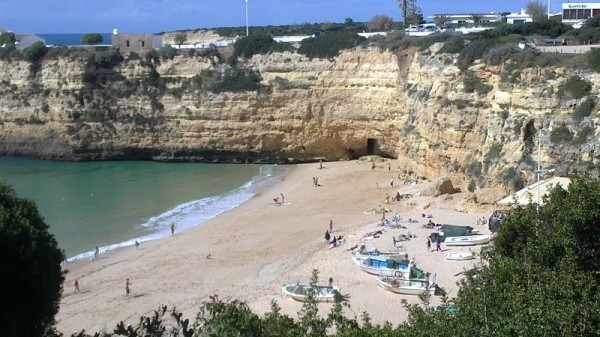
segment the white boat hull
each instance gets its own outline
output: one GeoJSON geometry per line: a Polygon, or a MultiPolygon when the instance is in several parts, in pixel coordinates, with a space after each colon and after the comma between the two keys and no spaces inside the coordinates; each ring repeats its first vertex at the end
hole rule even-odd
{"type": "MultiPolygon", "coordinates": [[[[288,296],[298,301],[304,302],[308,301],[308,294],[309,288],[313,288],[308,284],[295,283],[293,284],[286,284],[281,287],[282,291],[288,296]]],[[[314,286],[314,299],[319,302],[335,302],[335,293],[340,291],[340,287],[326,286],[314,286]]]]}
{"type": "Polygon", "coordinates": [[[425,292],[429,293],[430,295],[434,295],[437,288],[437,284],[435,282],[431,283],[429,281],[419,280],[407,280],[395,278],[387,277],[379,277],[378,281],[381,287],[388,291],[400,294],[411,295],[417,295],[421,294],[425,292]]]}
{"type": "Polygon", "coordinates": [[[448,260],[470,260],[475,258],[474,254],[471,252],[449,252],[445,254],[445,258],[448,260]]]}
{"type": "Polygon", "coordinates": [[[447,246],[470,246],[488,243],[490,240],[490,235],[471,235],[469,236],[463,236],[449,237],[445,239],[444,244],[447,246]]]}

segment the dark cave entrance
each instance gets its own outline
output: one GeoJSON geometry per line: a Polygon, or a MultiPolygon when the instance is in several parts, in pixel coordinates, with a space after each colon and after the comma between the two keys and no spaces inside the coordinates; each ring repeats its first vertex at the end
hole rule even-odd
{"type": "Polygon", "coordinates": [[[373,155],[376,149],[377,143],[377,139],[369,138],[367,140],[367,155],[373,155]]]}

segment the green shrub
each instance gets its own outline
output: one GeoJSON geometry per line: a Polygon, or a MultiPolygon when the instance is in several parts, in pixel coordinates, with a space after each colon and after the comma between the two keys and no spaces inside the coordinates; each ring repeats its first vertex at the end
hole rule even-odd
{"type": "Polygon", "coordinates": [[[97,52],[94,56],[94,62],[97,67],[102,68],[109,69],[113,68],[122,62],[124,58],[116,49],[109,49],[111,50],[97,52]]]}
{"type": "Polygon", "coordinates": [[[233,59],[237,59],[238,57],[249,58],[256,54],[266,54],[276,43],[270,36],[266,35],[251,35],[237,40],[234,45],[234,51],[232,57],[233,59]]]}
{"type": "Polygon", "coordinates": [[[578,121],[582,120],[586,117],[590,116],[592,111],[595,106],[595,100],[591,97],[588,96],[575,110],[573,113],[573,117],[578,121]]]}
{"type": "Polygon", "coordinates": [[[511,58],[514,54],[518,52],[516,47],[512,44],[506,44],[500,46],[491,48],[483,57],[484,62],[489,65],[498,65],[503,64],[507,60],[511,58]]]}
{"type": "Polygon", "coordinates": [[[42,59],[46,53],[48,49],[43,42],[39,41],[37,41],[25,50],[25,56],[31,61],[38,61],[42,59]]]}
{"type": "Polygon", "coordinates": [[[484,95],[491,91],[493,87],[489,85],[482,83],[480,79],[476,75],[472,70],[467,70],[463,78],[464,90],[468,93],[476,92],[480,95],[484,95]]]}
{"type": "Polygon", "coordinates": [[[482,59],[485,54],[487,53],[490,48],[496,45],[496,39],[485,39],[479,38],[472,41],[463,49],[458,58],[458,64],[460,68],[464,70],[468,68],[475,60],[482,59]]]}
{"type": "Polygon", "coordinates": [[[335,33],[328,33],[315,37],[303,40],[301,46],[298,50],[299,53],[310,58],[326,58],[330,59],[339,55],[340,51],[344,49],[350,49],[359,45],[367,39],[352,32],[337,32],[335,33]]]}
{"type": "Polygon", "coordinates": [[[600,48],[592,48],[588,53],[587,51],[586,56],[587,62],[589,67],[597,72],[600,72],[600,48]]]}
{"type": "Polygon", "coordinates": [[[558,144],[566,142],[571,142],[569,141],[573,140],[573,136],[566,126],[561,126],[552,130],[551,135],[550,133],[550,138],[552,142],[558,144]]]}
{"type": "Polygon", "coordinates": [[[573,141],[574,144],[581,144],[585,143],[588,137],[594,134],[594,130],[593,128],[589,126],[585,126],[580,130],[574,138],[573,141]]]}
{"type": "Polygon", "coordinates": [[[210,85],[210,90],[215,93],[228,92],[257,91],[260,87],[260,83],[261,79],[259,75],[252,71],[235,67],[227,69],[221,78],[210,85]]]}
{"type": "Polygon", "coordinates": [[[455,54],[459,53],[464,49],[465,45],[465,41],[461,36],[455,35],[457,36],[452,36],[445,42],[443,47],[440,49],[440,53],[448,53],[455,54]]]}
{"type": "Polygon", "coordinates": [[[563,86],[563,90],[567,93],[569,93],[571,98],[579,99],[584,97],[588,95],[591,91],[591,83],[579,77],[580,76],[573,76],[569,77],[563,86]]]}
{"type": "Polygon", "coordinates": [[[165,45],[167,46],[161,47],[158,51],[158,55],[164,60],[172,59],[178,54],[178,50],[174,48],[170,45],[165,45]]]}

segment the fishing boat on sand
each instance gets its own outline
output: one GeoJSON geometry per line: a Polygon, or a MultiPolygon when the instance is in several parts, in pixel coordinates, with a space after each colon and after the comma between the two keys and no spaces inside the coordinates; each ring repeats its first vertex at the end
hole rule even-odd
{"type": "Polygon", "coordinates": [[[394,277],[386,277],[384,276],[377,279],[380,286],[389,291],[400,294],[414,295],[418,295],[424,292],[434,295],[437,288],[437,282],[429,282],[429,280],[425,280],[401,279],[394,277]]]}
{"type": "Polygon", "coordinates": [[[282,291],[288,296],[298,301],[304,302],[308,301],[309,293],[312,289],[313,293],[314,299],[319,302],[334,302],[335,300],[336,293],[339,294],[340,288],[333,286],[313,286],[309,284],[297,283],[293,283],[281,286],[282,291]]]}
{"type": "Polygon", "coordinates": [[[491,240],[489,235],[470,235],[468,236],[463,236],[449,237],[445,239],[444,244],[447,246],[469,246],[483,244],[487,243],[491,240]]]}
{"type": "Polygon", "coordinates": [[[370,257],[363,260],[358,259],[355,257],[355,261],[360,267],[364,271],[371,274],[382,276],[391,276],[406,279],[418,279],[422,280],[427,279],[429,274],[424,272],[415,266],[416,265],[410,261],[406,260],[397,261],[392,259],[386,259],[382,257],[370,257]]]}
{"type": "Polygon", "coordinates": [[[406,252],[402,249],[399,248],[395,250],[391,251],[381,251],[376,248],[368,250],[363,246],[358,250],[357,250],[354,256],[359,259],[365,259],[371,257],[380,257],[388,259],[393,259],[398,261],[405,259],[406,252]]]}
{"type": "Polygon", "coordinates": [[[444,257],[448,260],[470,260],[475,258],[475,255],[471,252],[447,252],[444,257]]]}

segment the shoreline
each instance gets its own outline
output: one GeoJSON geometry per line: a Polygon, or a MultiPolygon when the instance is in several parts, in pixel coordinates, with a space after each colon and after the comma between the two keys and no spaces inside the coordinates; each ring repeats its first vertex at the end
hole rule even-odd
{"type": "MultiPolygon", "coordinates": [[[[420,227],[427,219],[421,218],[422,213],[431,213],[435,222],[475,226],[476,220],[491,212],[464,213],[455,210],[462,201],[460,196],[432,198],[419,193],[428,183],[390,187],[390,178],[397,178],[398,172],[387,165],[397,163],[386,159],[376,170],[372,170],[370,161],[325,162],[321,170],[318,163],[295,165],[274,184],[261,188],[249,200],[201,224],[169,237],[146,242],[138,248],[127,247],[101,255],[98,260],[69,263],[56,328],[66,334],[83,329],[90,332],[114,328],[119,321],[136,325],[140,315],[148,315],[160,305],[175,306],[186,318],[193,319],[202,302],[209,301],[209,296],[218,294],[220,300],[244,300],[254,312],[261,315],[269,311],[271,299],[276,300],[283,313],[295,319],[303,303],[284,297],[279,288],[283,283],[309,280],[313,269],[318,269],[321,282],[331,277],[348,297],[350,308],[345,310],[347,315],[356,316],[365,311],[369,313],[374,323],[383,324],[386,320],[396,325],[406,319],[406,312],[397,302],[404,297],[411,303],[418,303],[418,297],[392,294],[378,287],[375,276],[364,273],[354,263],[347,249],[362,242],[363,233],[383,229],[380,238],[365,242],[368,248],[390,249],[392,242],[391,237],[410,232],[417,238],[400,243],[416,261],[419,268],[436,275],[438,283],[453,296],[457,288],[455,274],[471,267],[476,260],[440,263],[443,253],[426,252],[425,238],[432,231],[420,227]],[[401,215],[403,230],[378,226],[382,215],[369,213],[382,205],[401,215]],[[322,237],[331,218],[333,222],[333,235],[344,235],[347,244],[330,250],[322,237]],[[396,191],[413,195],[406,200],[389,204],[383,203],[387,194],[393,195],[396,191]],[[272,200],[281,193],[285,195],[285,205],[275,206],[272,200]],[[124,289],[126,278],[130,278],[132,293],[127,296],[124,289]],[[73,293],[73,280],[79,279],[81,294],[73,293]],[[310,180],[317,176],[321,185],[316,188],[310,180]],[[408,218],[415,219],[417,223],[406,222],[408,218]]],[[[319,307],[322,313],[328,312],[330,304],[323,304],[319,307]]],[[[488,228],[478,227],[484,233],[488,228]]]]}
{"type": "MultiPolygon", "coordinates": [[[[183,210],[190,207],[199,207],[198,204],[214,204],[225,202],[226,208],[210,214],[204,214],[205,218],[198,222],[189,218],[193,218],[188,212],[182,220],[186,223],[182,230],[179,222],[179,231],[183,232],[200,225],[216,217],[225,212],[229,211],[238,207],[249,200],[267,186],[275,184],[284,176],[289,173],[282,169],[279,173],[273,173],[275,165],[268,165],[269,169],[263,173],[262,168],[265,165],[260,165],[259,173],[250,180],[234,189],[224,193],[198,199],[188,201],[180,204],[157,215],[150,216],[146,222],[137,226],[143,226],[164,218],[161,222],[168,223],[176,222],[170,218],[175,214],[179,214],[183,210]]],[[[135,242],[146,243],[150,241],[160,240],[171,236],[167,225],[150,233],[141,233],[138,236],[126,238],[120,241],[102,246],[98,246],[101,254],[107,254],[113,251],[135,246],[135,242]]],[[[94,248],[67,258],[67,264],[83,260],[88,260],[93,261],[94,253],[94,248]]],[[[211,208],[207,205],[202,205],[200,210],[211,208]]]]}

